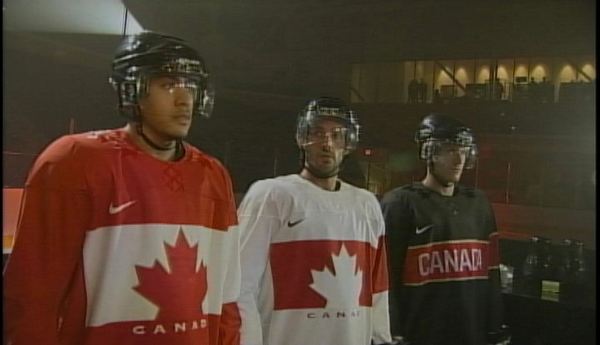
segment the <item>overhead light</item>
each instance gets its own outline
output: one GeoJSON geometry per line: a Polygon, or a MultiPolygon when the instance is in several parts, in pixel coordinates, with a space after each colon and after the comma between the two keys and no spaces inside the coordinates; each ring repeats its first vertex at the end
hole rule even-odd
{"type": "Polygon", "coordinates": [[[144,31],[142,27],[120,0],[30,0],[26,1],[18,0],[5,0],[3,5],[4,23],[4,30],[9,31],[72,33],[103,34],[123,34],[124,28],[127,35],[144,31]]]}

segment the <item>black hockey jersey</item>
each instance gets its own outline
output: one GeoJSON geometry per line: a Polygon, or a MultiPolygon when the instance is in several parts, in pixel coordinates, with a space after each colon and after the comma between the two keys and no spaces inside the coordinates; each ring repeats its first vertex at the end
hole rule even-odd
{"type": "Polygon", "coordinates": [[[444,196],[427,188],[419,181],[388,192],[381,201],[388,239],[390,283],[390,307],[392,334],[404,336],[412,345],[424,344],[429,345],[445,344],[476,345],[486,345],[486,334],[499,328],[501,324],[501,298],[499,270],[498,237],[493,211],[489,202],[480,190],[459,186],[455,187],[454,196],[444,196]]]}

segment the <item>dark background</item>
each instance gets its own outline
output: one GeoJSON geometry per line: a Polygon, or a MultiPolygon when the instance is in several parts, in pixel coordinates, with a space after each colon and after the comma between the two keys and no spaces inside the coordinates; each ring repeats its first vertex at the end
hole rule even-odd
{"type": "MultiPolygon", "coordinates": [[[[352,101],[353,69],[356,65],[381,65],[415,61],[526,59],[561,59],[568,61],[591,56],[595,65],[596,0],[516,0],[494,1],[468,0],[395,0],[124,0],[125,14],[134,16],[143,28],[179,36],[191,42],[206,60],[217,92],[215,110],[210,120],[196,119],[188,140],[221,160],[231,173],[238,199],[255,180],[299,171],[298,154],[294,141],[296,115],[308,99],[327,95],[352,101]]],[[[366,186],[373,177],[387,181],[375,191],[379,196],[393,187],[423,178],[424,168],[417,160],[413,134],[420,119],[431,111],[447,112],[473,127],[481,150],[477,169],[466,172],[462,182],[482,189],[492,201],[503,240],[506,264],[518,266],[528,249],[525,241],[530,235],[547,236],[556,243],[565,237],[585,241],[589,260],[595,263],[596,131],[595,74],[584,83],[585,94],[576,92],[568,99],[562,91],[558,102],[517,101],[517,97],[501,100],[450,99],[413,104],[401,101],[367,100],[350,104],[358,113],[362,129],[360,147],[348,160],[342,177],[359,186],[366,186]],[[528,191],[539,192],[531,198],[528,191]]],[[[17,0],[3,2],[3,17],[12,24],[4,29],[3,66],[3,184],[5,188],[21,188],[34,158],[49,142],[67,133],[122,126],[125,122],[116,115],[116,97],[107,81],[113,52],[120,38],[120,26],[113,33],[59,32],[15,24],[17,0]]],[[[595,301],[583,307],[545,302],[507,295],[508,320],[522,344],[595,343],[595,301]]],[[[53,0],[60,11],[87,18],[97,15],[92,5],[86,13],[77,12],[64,1],[53,0]]],[[[595,281],[595,264],[590,265],[590,279],[595,281]]]]}
{"type": "MultiPolygon", "coordinates": [[[[215,112],[212,120],[196,122],[188,140],[223,160],[232,172],[236,190],[242,192],[256,179],[297,170],[298,155],[293,140],[295,116],[307,99],[322,95],[337,96],[349,101],[352,64],[379,63],[416,60],[595,55],[595,0],[460,1],[268,1],[132,0],[123,3],[145,29],[173,34],[189,40],[207,60],[217,91],[215,112]]],[[[120,35],[11,31],[4,30],[4,151],[23,152],[26,156],[10,161],[5,170],[5,185],[17,185],[22,182],[32,156],[50,141],[69,131],[71,118],[76,131],[119,126],[124,122],[116,116],[114,95],[107,82],[112,53],[120,35]]],[[[357,105],[363,129],[361,146],[414,152],[412,134],[419,119],[433,109],[448,112],[470,122],[479,136],[508,134],[510,125],[517,125],[523,135],[551,135],[595,138],[595,99],[593,104],[569,106],[516,106],[512,104],[487,104],[468,107],[370,103],[357,105]]],[[[10,16],[11,1],[5,7],[4,16],[10,16]]],[[[594,148],[582,147],[580,151],[588,153],[594,148]]]]}

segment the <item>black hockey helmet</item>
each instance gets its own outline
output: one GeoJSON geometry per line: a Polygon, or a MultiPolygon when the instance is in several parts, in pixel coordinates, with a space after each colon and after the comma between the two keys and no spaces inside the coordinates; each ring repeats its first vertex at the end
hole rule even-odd
{"type": "Polygon", "coordinates": [[[416,133],[414,140],[419,144],[419,158],[423,160],[430,161],[442,143],[450,143],[455,144],[469,148],[465,163],[465,169],[472,168],[476,159],[477,153],[477,148],[472,130],[461,122],[453,118],[446,115],[436,113],[432,113],[423,118],[416,133]]]}
{"type": "Polygon", "coordinates": [[[143,32],[141,33],[127,36],[122,40],[115,53],[112,64],[112,73],[109,80],[118,93],[119,109],[121,114],[131,119],[135,119],[139,116],[138,102],[146,93],[150,78],[157,75],[170,75],[185,78],[186,86],[195,89],[193,114],[209,117],[212,111],[214,100],[214,93],[209,84],[208,77],[209,75],[204,62],[195,49],[183,40],[175,37],[153,32],[143,32]]]}
{"type": "Polygon", "coordinates": [[[355,149],[359,140],[359,126],[356,113],[349,108],[343,101],[337,98],[327,97],[321,97],[309,101],[304,108],[298,115],[296,134],[296,141],[300,148],[309,143],[308,135],[309,129],[315,120],[322,118],[333,120],[342,123],[347,129],[345,143],[345,150],[350,151],[355,149]]]}

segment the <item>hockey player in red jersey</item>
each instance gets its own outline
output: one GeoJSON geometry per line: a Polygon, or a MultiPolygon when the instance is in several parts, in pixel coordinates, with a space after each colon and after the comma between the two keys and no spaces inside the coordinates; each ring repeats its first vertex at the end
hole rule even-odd
{"type": "Polygon", "coordinates": [[[81,345],[130,344],[158,345],[239,344],[240,319],[236,303],[239,293],[240,276],[237,219],[230,178],[225,168],[215,159],[184,141],[194,116],[209,116],[212,108],[212,94],[208,85],[208,73],[201,57],[188,43],[175,37],[149,32],[125,37],[116,51],[110,80],[117,93],[120,113],[127,118],[127,125],[123,128],[63,136],[48,146],[39,156],[29,174],[25,188],[14,248],[4,274],[4,300],[5,344],[81,345]]]}
{"type": "Polygon", "coordinates": [[[463,169],[472,167],[476,156],[476,147],[471,129],[454,119],[440,114],[432,114],[425,117],[415,135],[415,140],[419,146],[419,157],[427,163],[427,174],[422,181],[394,189],[384,195],[381,203],[386,225],[390,271],[390,306],[392,335],[402,337],[411,345],[471,345],[506,344],[510,338],[502,324],[498,245],[498,235],[492,208],[484,194],[479,190],[458,185],[463,169]]]}
{"type": "Polygon", "coordinates": [[[358,140],[358,126],[356,115],[339,99],[322,97],[309,102],[298,118],[296,141],[302,153],[302,169],[300,173],[258,181],[251,186],[238,209],[240,223],[242,274],[242,289],[239,306],[242,319],[242,345],[358,345],[383,344],[390,341],[387,289],[387,274],[385,248],[383,244],[384,226],[382,215],[375,196],[371,193],[348,184],[337,177],[344,157],[356,147],[358,140]]]}

